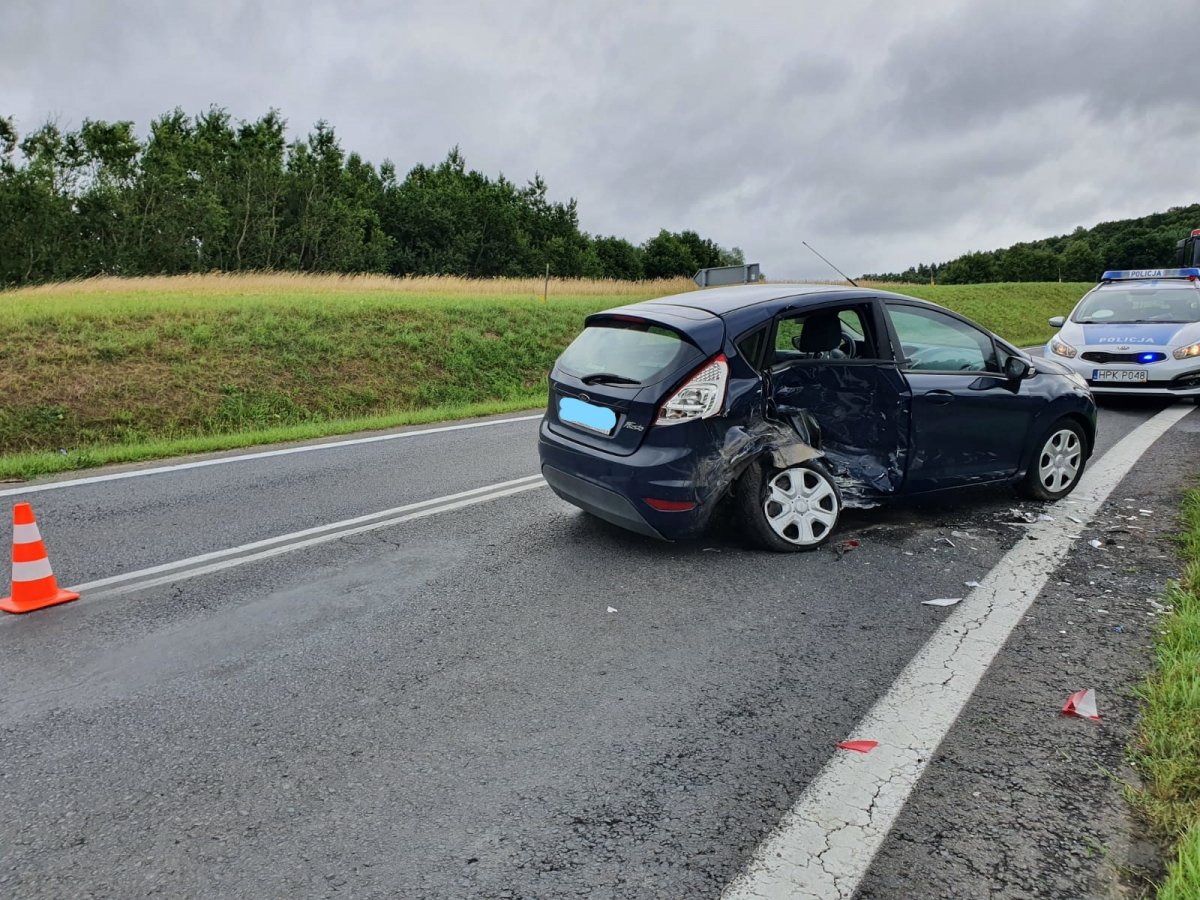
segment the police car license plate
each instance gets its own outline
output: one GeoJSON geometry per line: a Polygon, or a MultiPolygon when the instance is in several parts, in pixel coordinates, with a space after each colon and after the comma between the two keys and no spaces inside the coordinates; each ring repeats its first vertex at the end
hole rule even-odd
{"type": "Polygon", "coordinates": [[[1143,383],[1147,382],[1147,372],[1143,370],[1109,369],[1094,369],[1092,375],[1092,381],[1143,383]]]}

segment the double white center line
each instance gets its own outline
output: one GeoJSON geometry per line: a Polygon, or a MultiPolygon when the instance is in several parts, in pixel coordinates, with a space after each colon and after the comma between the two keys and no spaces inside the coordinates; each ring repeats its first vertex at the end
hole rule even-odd
{"type": "Polygon", "coordinates": [[[70,588],[92,599],[115,596],[164,584],[181,581],[309,547],[384,528],[516,494],[543,486],[545,482],[539,474],[503,482],[274,537],[77,585],[70,588]]]}

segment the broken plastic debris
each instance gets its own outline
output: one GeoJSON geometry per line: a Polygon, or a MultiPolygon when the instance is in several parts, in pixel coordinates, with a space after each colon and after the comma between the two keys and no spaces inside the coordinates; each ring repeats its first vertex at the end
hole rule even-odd
{"type": "Polygon", "coordinates": [[[1102,547],[1102,542],[1096,539],[1093,539],[1088,542],[1091,547],[1098,549],[1102,547]]]}
{"type": "Polygon", "coordinates": [[[1083,521],[1079,518],[1075,516],[1071,515],[1067,515],[1067,519],[1077,524],[1083,524],[1083,521]]]}
{"type": "Polygon", "coordinates": [[[607,612],[610,613],[615,613],[619,611],[617,609],[610,606],[607,607],[607,612]]]}
{"type": "Polygon", "coordinates": [[[1074,693],[1070,695],[1062,709],[1063,714],[1098,720],[1100,719],[1096,702],[1094,689],[1086,689],[1074,693]]]}
{"type": "Polygon", "coordinates": [[[939,598],[937,599],[922,601],[923,605],[942,607],[952,606],[962,601],[962,598],[939,598]]]}
{"type": "Polygon", "coordinates": [[[1038,515],[1031,512],[1026,512],[1012,507],[1008,512],[1010,516],[1015,522],[1023,524],[1032,524],[1038,522],[1038,515]]]}
{"type": "Polygon", "coordinates": [[[836,544],[834,548],[836,555],[840,558],[846,553],[857,549],[861,546],[861,542],[857,539],[847,539],[836,544]]]}
{"type": "Polygon", "coordinates": [[[938,540],[942,541],[949,545],[950,547],[955,548],[956,546],[953,541],[946,537],[940,537],[938,540]]]}
{"type": "Polygon", "coordinates": [[[1046,514],[1037,514],[1037,521],[1042,521],[1051,522],[1055,521],[1053,517],[1046,514]]]}
{"type": "Polygon", "coordinates": [[[974,536],[969,533],[965,531],[958,531],[956,530],[951,532],[951,536],[955,538],[973,540],[974,536]]]}
{"type": "Polygon", "coordinates": [[[837,748],[862,753],[868,753],[878,745],[878,742],[871,740],[850,740],[836,744],[837,748]]]}
{"type": "Polygon", "coordinates": [[[977,581],[968,581],[964,583],[966,587],[973,588],[978,588],[981,584],[977,581]]]}

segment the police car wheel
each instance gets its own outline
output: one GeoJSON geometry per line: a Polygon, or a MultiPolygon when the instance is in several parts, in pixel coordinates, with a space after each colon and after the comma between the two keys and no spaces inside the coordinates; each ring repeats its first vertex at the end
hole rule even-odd
{"type": "Polygon", "coordinates": [[[1030,464],[1019,489],[1021,494],[1031,499],[1046,501],[1058,500],[1071,492],[1082,476],[1086,464],[1087,448],[1086,438],[1081,427],[1073,420],[1064,418],[1054,423],[1044,434],[1038,444],[1038,449],[1030,464]]]}

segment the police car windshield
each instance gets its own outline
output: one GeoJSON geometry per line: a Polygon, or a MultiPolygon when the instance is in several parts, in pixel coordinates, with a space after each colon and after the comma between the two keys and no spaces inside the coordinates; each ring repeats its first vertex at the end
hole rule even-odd
{"type": "Polygon", "coordinates": [[[1072,322],[1083,324],[1189,323],[1200,321],[1200,290],[1190,286],[1156,289],[1147,288],[1130,290],[1113,289],[1096,291],[1087,296],[1072,315],[1072,322]]]}

